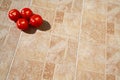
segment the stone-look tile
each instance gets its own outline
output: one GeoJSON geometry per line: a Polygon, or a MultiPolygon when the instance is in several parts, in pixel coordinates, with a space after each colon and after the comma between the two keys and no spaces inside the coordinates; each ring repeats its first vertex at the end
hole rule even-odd
{"type": "Polygon", "coordinates": [[[79,47],[80,45],[78,53],[78,68],[80,68],[82,70],[87,70],[99,72],[104,73],[105,69],[105,46],[99,45],[99,46],[95,44],[88,44],[86,40],[85,42],[81,41],[79,47]]]}
{"type": "Polygon", "coordinates": [[[8,36],[9,31],[8,27],[3,25],[0,25],[0,49],[2,47],[5,41],[7,34],[8,36]]]}
{"type": "MultiPolygon", "coordinates": [[[[18,41],[20,33],[20,31],[16,30],[16,27],[15,26],[11,28],[10,31],[6,37],[4,43],[4,45],[0,47],[0,76],[1,74],[0,80],[5,80],[5,79],[7,75],[8,69],[9,71],[10,64],[14,54],[18,41]]],[[[1,32],[1,33],[3,37],[3,31],[2,33],[3,29],[1,32]]],[[[5,33],[7,31],[4,31],[4,35],[5,33]]]]}
{"type": "Polygon", "coordinates": [[[54,76],[54,80],[74,80],[75,75],[76,63],[76,58],[77,48],[77,44],[78,44],[76,40],[70,39],[68,41],[68,45],[65,58],[63,63],[57,65],[55,71],[54,76]]]}
{"type": "Polygon", "coordinates": [[[1,5],[3,0],[0,0],[0,7],[1,5]]]}
{"type": "Polygon", "coordinates": [[[53,35],[52,35],[50,44],[50,48],[47,56],[47,61],[49,61],[53,63],[62,63],[64,60],[65,52],[67,45],[67,39],[65,37],[61,37],[53,35]]]}
{"type": "MultiPolygon", "coordinates": [[[[85,0],[84,4],[85,2],[84,7],[87,11],[91,11],[92,9],[93,14],[95,12],[100,14],[98,17],[99,19],[99,16],[104,15],[105,15],[107,3],[107,1],[103,0],[85,0]]],[[[105,18],[104,20],[106,20],[105,18]]],[[[94,16],[93,15],[93,17],[94,17],[94,16]]]]}
{"type": "Polygon", "coordinates": [[[68,45],[65,57],[65,61],[69,63],[72,63],[76,64],[77,51],[78,47],[78,40],[73,39],[69,38],[68,41],[68,45]]]}
{"type": "Polygon", "coordinates": [[[109,74],[119,75],[120,77],[120,58],[119,60],[120,54],[119,55],[120,51],[120,34],[119,30],[120,32],[120,26],[119,28],[120,24],[120,17],[119,19],[120,11],[120,5],[112,0],[113,1],[109,1],[108,4],[107,8],[108,12],[107,20],[109,24],[107,24],[107,30],[110,30],[111,27],[114,29],[110,31],[112,32],[108,31],[110,32],[107,32],[107,48],[106,52],[107,50],[106,56],[107,54],[107,59],[106,72],[109,74]]]}
{"type": "Polygon", "coordinates": [[[116,80],[120,80],[120,76],[118,76],[117,75],[116,80]]]}
{"type": "Polygon", "coordinates": [[[31,0],[23,0],[25,1],[17,0],[13,0],[11,5],[10,8],[11,9],[15,8],[19,10],[20,10],[25,7],[29,7],[30,3],[31,0]]]}
{"type": "Polygon", "coordinates": [[[4,11],[8,11],[12,2],[12,0],[3,0],[0,7],[0,10],[4,11]]]}
{"type": "Polygon", "coordinates": [[[110,73],[118,75],[120,75],[120,57],[119,59],[120,55],[119,52],[120,54],[120,38],[114,37],[116,36],[109,36],[111,35],[107,36],[107,59],[106,72],[109,74],[110,73]]]}
{"type": "Polygon", "coordinates": [[[92,0],[93,1],[87,0],[86,0],[85,5],[83,17],[82,24],[80,39],[80,43],[78,51],[78,65],[79,63],[78,68],[80,68],[82,70],[86,70],[98,72],[104,73],[105,71],[105,49],[106,45],[105,47],[106,31],[106,12],[104,7],[102,7],[106,4],[103,5],[102,1],[92,0]],[[99,5],[97,5],[93,3],[97,3],[99,5]],[[100,10],[104,12],[103,13],[101,12],[100,11],[100,10]],[[101,7],[100,5],[101,3],[101,7]]]}
{"type": "Polygon", "coordinates": [[[58,7],[57,5],[57,10],[61,10],[67,12],[71,12],[71,9],[73,0],[59,0],[58,7]]]}
{"type": "Polygon", "coordinates": [[[80,29],[80,17],[82,17],[78,14],[70,13],[66,13],[65,12],[64,17],[63,23],[56,23],[58,22],[54,23],[52,31],[52,33],[64,36],[68,36],[76,38],[78,38],[79,33],[80,29]],[[74,20],[73,21],[73,19],[74,19],[74,20]]]}
{"type": "Polygon", "coordinates": [[[106,80],[116,80],[116,76],[111,74],[107,74],[106,76],[106,80]]]}
{"type": "Polygon", "coordinates": [[[17,54],[15,55],[20,56],[21,56],[23,60],[25,58],[29,59],[33,59],[38,60],[42,62],[46,61],[45,60],[45,56],[46,57],[49,46],[50,40],[50,35],[47,33],[42,33],[36,32],[36,33],[31,35],[26,33],[22,33],[22,35],[20,41],[18,45],[19,46],[17,52],[17,54]]]}
{"type": "Polygon", "coordinates": [[[55,65],[54,63],[48,63],[48,61],[45,65],[45,66],[43,74],[43,80],[53,80],[53,77],[55,65]]]}
{"type": "Polygon", "coordinates": [[[21,57],[16,57],[11,69],[8,79],[9,80],[40,80],[41,78],[42,73],[44,64],[42,62],[33,60],[21,59],[21,57]]]}
{"type": "Polygon", "coordinates": [[[2,22],[5,22],[6,14],[8,14],[4,11],[1,11],[0,9],[0,18],[1,22],[0,20],[0,25],[4,25],[6,24],[2,22]]]}
{"type": "Polygon", "coordinates": [[[102,74],[88,71],[84,71],[78,70],[77,73],[77,79],[75,80],[105,80],[105,74],[102,74]]]}
{"type": "Polygon", "coordinates": [[[48,8],[52,9],[56,9],[56,8],[58,4],[59,0],[32,0],[32,5],[38,6],[41,7],[47,8],[50,9],[48,8]]]}
{"type": "MultiPolygon", "coordinates": [[[[107,29],[110,30],[111,28],[115,30],[113,30],[114,32],[114,34],[120,38],[120,26],[119,28],[120,22],[120,5],[116,3],[112,2],[108,2],[107,11],[108,11],[107,22],[108,22],[107,29]]],[[[109,30],[108,35],[114,35],[110,33],[111,32],[109,30]]]]}
{"type": "Polygon", "coordinates": [[[77,13],[81,13],[83,6],[83,0],[74,0],[72,10],[72,12],[77,13]]]}
{"type": "MultiPolygon", "coordinates": [[[[40,14],[44,20],[48,22],[50,25],[52,29],[53,25],[52,27],[53,24],[54,17],[55,13],[55,10],[53,10],[41,8],[38,6],[39,7],[34,6],[30,6],[34,13],[40,14]]],[[[50,30],[51,30],[51,29],[50,28],[50,30]]]]}
{"type": "Polygon", "coordinates": [[[56,69],[55,67],[54,80],[74,80],[75,72],[75,64],[74,63],[70,63],[69,61],[69,63],[65,61],[61,64],[57,64],[56,69]]]}
{"type": "Polygon", "coordinates": [[[56,12],[55,21],[57,23],[62,23],[63,21],[64,16],[64,12],[60,11],[58,11],[56,12]]]}

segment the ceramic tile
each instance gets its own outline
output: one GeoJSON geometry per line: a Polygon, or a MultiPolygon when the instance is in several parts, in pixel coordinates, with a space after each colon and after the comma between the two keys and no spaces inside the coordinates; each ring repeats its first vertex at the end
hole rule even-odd
{"type": "Polygon", "coordinates": [[[0,10],[4,11],[8,11],[12,2],[12,0],[3,0],[0,7],[0,10]]]}
{"type": "Polygon", "coordinates": [[[52,35],[51,39],[49,53],[48,51],[47,61],[49,61],[53,63],[60,63],[64,61],[65,52],[67,45],[67,39],[65,37],[61,37],[53,35],[52,35]]]}
{"type": "Polygon", "coordinates": [[[64,17],[63,23],[54,23],[52,31],[52,33],[64,36],[68,36],[76,38],[78,38],[79,33],[80,29],[80,15],[78,14],[66,13],[65,12],[64,17]],[[74,17],[74,22],[73,20],[74,17]]]}
{"type": "Polygon", "coordinates": [[[107,74],[106,76],[106,80],[116,80],[116,79],[115,75],[107,74]]]}
{"type": "Polygon", "coordinates": [[[106,34],[106,13],[102,7],[102,4],[101,6],[99,5],[103,3],[101,2],[103,1],[99,1],[98,2],[99,6],[95,4],[94,6],[94,3],[97,2],[96,0],[89,1],[87,0],[85,3],[84,13],[83,16],[81,32],[80,37],[80,41],[79,41],[80,43],[78,51],[78,65],[79,63],[78,68],[79,68],[83,70],[88,70],[98,72],[104,73],[105,69],[105,52],[106,46],[105,47],[106,42],[105,44],[106,34]],[[104,13],[99,13],[99,10],[103,10],[104,13]],[[101,8],[96,8],[99,7],[101,8]]]}
{"type": "Polygon", "coordinates": [[[76,55],[77,51],[76,53],[77,49],[77,44],[78,44],[76,40],[70,39],[68,41],[68,45],[67,50],[65,55],[66,55],[64,60],[63,63],[58,64],[55,70],[54,76],[54,80],[73,80],[75,76],[76,61],[76,55]]]}
{"type": "Polygon", "coordinates": [[[57,23],[62,23],[63,21],[64,16],[64,12],[60,11],[58,11],[56,12],[55,21],[57,23]]]}
{"type": "Polygon", "coordinates": [[[40,80],[41,78],[42,73],[43,69],[43,63],[39,61],[31,60],[25,60],[20,58],[22,57],[16,57],[12,67],[9,75],[8,80],[40,80]]]}
{"type": "Polygon", "coordinates": [[[76,64],[77,53],[78,45],[78,41],[73,39],[70,39],[69,37],[68,41],[68,45],[65,57],[65,60],[66,62],[76,64]]]}
{"type": "Polygon", "coordinates": [[[41,7],[53,9],[57,9],[56,8],[58,4],[59,0],[32,0],[32,5],[35,5],[41,7]]]}
{"type": "MultiPolygon", "coordinates": [[[[114,34],[119,37],[120,37],[119,34],[120,36],[120,31],[119,33],[120,29],[119,27],[120,23],[120,5],[115,3],[110,3],[109,1],[108,5],[107,9],[108,7],[108,17],[107,15],[108,27],[107,25],[108,31],[112,26],[114,30],[114,34]]],[[[110,33],[107,34],[112,35],[110,33]]]]}
{"type": "Polygon", "coordinates": [[[23,8],[25,7],[29,7],[30,3],[30,0],[23,0],[25,1],[17,0],[13,0],[11,4],[10,9],[14,9],[13,8],[20,10],[19,11],[23,8]]]}
{"type": "Polygon", "coordinates": [[[114,30],[114,33],[111,34],[110,32],[107,32],[107,60],[106,71],[109,75],[109,73],[112,74],[116,75],[120,75],[120,68],[119,70],[120,66],[120,59],[119,58],[120,54],[119,56],[120,48],[119,50],[120,42],[119,44],[120,40],[120,35],[119,37],[120,32],[119,34],[120,28],[118,26],[120,25],[119,22],[120,22],[119,15],[120,9],[120,5],[112,0],[108,2],[108,8],[107,6],[108,10],[108,14],[107,19],[108,23],[112,24],[111,25],[107,24],[107,28],[109,31],[111,26],[112,26],[114,30]]]}
{"type": "Polygon", "coordinates": [[[1,43],[0,47],[0,49],[3,45],[5,41],[7,34],[8,36],[9,31],[8,27],[3,25],[0,25],[0,45],[1,43]]]}
{"type": "Polygon", "coordinates": [[[88,71],[79,71],[78,69],[77,74],[77,79],[75,80],[105,80],[105,78],[104,74],[97,73],[88,71]]]}
{"type": "Polygon", "coordinates": [[[50,37],[48,33],[43,33],[37,32],[33,34],[31,34],[31,35],[26,33],[22,33],[22,35],[20,41],[18,45],[19,46],[17,52],[16,56],[17,55],[18,55],[22,57],[24,60],[24,58],[27,59],[25,58],[29,59],[33,59],[38,60],[42,62],[46,61],[45,60],[45,56],[46,58],[47,52],[49,47],[50,37]]]}
{"type": "Polygon", "coordinates": [[[117,74],[115,75],[120,75],[120,58],[119,60],[120,54],[119,55],[120,50],[120,46],[119,48],[120,44],[120,38],[114,37],[116,36],[110,36],[110,34],[107,38],[107,59],[106,72],[108,73],[117,74]]]}
{"type": "Polygon", "coordinates": [[[77,13],[81,13],[83,6],[83,0],[73,0],[72,12],[77,13]]]}
{"type": "Polygon", "coordinates": [[[0,7],[1,5],[3,0],[0,0],[0,7]]]}
{"type": "Polygon", "coordinates": [[[75,70],[76,66],[75,68],[75,63],[65,61],[61,64],[57,64],[56,69],[55,67],[54,80],[74,80],[75,74],[75,70]]]}
{"type": "Polygon", "coordinates": [[[73,0],[59,0],[58,7],[57,5],[57,10],[61,10],[67,12],[71,12],[71,9],[73,0]]]}
{"type": "Polygon", "coordinates": [[[45,65],[45,66],[43,74],[43,80],[53,80],[53,77],[55,65],[54,63],[48,63],[48,61],[45,65]]]}
{"type": "MultiPolygon", "coordinates": [[[[15,27],[14,27],[10,29],[10,31],[6,37],[4,43],[4,45],[0,47],[0,76],[1,74],[0,80],[5,80],[5,79],[7,75],[8,69],[9,71],[10,64],[14,54],[18,41],[20,33],[21,32],[17,31],[15,27]]],[[[3,29],[1,32],[2,34],[3,29]]]]}
{"type": "Polygon", "coordinates": [[[6,24],[2,22],[5,22],[6,14],[8,14],[4,11],[1,11],[0,9],[0,21],[1,19],[0,25],[4,25],[6,24]],[[5,18],[4,19],[4,17],[5,17],[5,18]]]}
{"type": "Polygon", "coordinates": [[[120,75],[119,77],[118,75],[116,80],[120,80],[120,75]]]}

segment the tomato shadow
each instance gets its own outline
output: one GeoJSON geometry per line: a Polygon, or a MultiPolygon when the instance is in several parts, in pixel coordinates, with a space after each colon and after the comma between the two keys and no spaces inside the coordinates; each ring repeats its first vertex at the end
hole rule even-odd
{"type": "Polygon", "coordinates": [[[34,34],[36,32],[37,28],[33,27],[34,26],[29,25],[29,29],[25,30],[22,31],[28,34],[34,34]]]}
{"type": "Polygon", "coordinates": [[[48,21],[44,20],[42,24],[42,25],[37,28],[33,27],[34,26],[29,25],[29,29],[25,30],[22,31],[28,34],[33,34],[37,31],[35,30],[46,31],[51,29],[51,26],[48,21]]]}
{"type": "Polygon", "coordinates": [[[37,28],[38,30],[42,31],[46,31],[51,29],[51,26],[48,21],[44,20],[42,25],[37,28]]]}

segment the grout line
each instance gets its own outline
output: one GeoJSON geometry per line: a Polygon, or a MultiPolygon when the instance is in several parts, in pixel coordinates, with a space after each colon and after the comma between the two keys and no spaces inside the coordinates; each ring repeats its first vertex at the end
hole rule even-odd
{"type": "Polygon", "coordinates": [[[72,11],[74,4],[74,0],[72,0],[71,12],[74,12],[72,11]]]}
{"type": "Polygon", "coordinates": [[[14,61],[15,61],[15,57],[17,52],[19,42],[22,35],[22,32],[20,32],[20,36],[18,40],[16,48],[11,62],[10,67],[8,71],[8,73],[6,77],[6,80],[8,80],[12,66],[14,61]]]}
{"type": "Polygon", "coordinates": [[[80,45],[79,47],[80,43],[80,37],[82,30],[81,31],[82,27],[82,24],[83,20],[82,22],[83,17],[84,7],[84,1],[86,0],[83,0],[81,13],[80,22],[81,20],[80,24],[80,28],[78,40],[78,45],[76,57],[76,64],[75,75],[75,79],[73,80],[77,80],[77,72],[78,60],[78,53],[79,49],[80,45]]]}
{"type": "Polygon", "coordinates": [[[28,6],[32,6],[32,0],[30,1],[30,5],[28,6]]]}
{"type": "MultiPolygon", "coordinates": [[[[43,67],[42,75],[40,76],[42,76],[41,80],[43,80],[43,78],[45,66],[47,62],[47,58],[49,50],[49,49],[51,42],[52,37],[51,39],[52,36],[52,32],[50,30],[50,37],[48,50],[46,55],[43,67]]],[[[52,25],[54,25],[55,18],[56,14],[56,9],[55,11],[54,14],[55,12],[52,25]]],[[[56,65],[55,64],[55,66],[56,66],[56,65]]],[[[54,73],[53,74],[54,76],[54,73]]]]}
{"type": "Polygon", "coordinates": [[[105,46],[106,44],[105,51],[105,80],[106,80],[106,70],[107,58],[107,18],[108,14],[107,11],[108,1],[106,1],[106,6],[107,4],[106,9],[106,29],[105,33],[106,31],[105,38],[105,46]]]}

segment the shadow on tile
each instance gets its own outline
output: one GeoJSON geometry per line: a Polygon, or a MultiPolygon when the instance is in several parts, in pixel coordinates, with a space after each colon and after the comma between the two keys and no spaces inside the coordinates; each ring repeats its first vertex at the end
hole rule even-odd
{"type": "Polygon", "coordinates": [[[29,29],[27,30],[23,30],[23,32],[30,34],[34,34],[35,33],[37,29],[41,31],[46,31],[51,29],[51,25],[48,23],[50,22],[48,22],[45,20],[44,20],[42,25],[40,27],[36,28],[35,27],[29,26],[29,29]]]}

